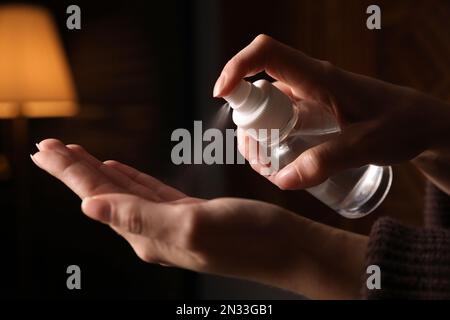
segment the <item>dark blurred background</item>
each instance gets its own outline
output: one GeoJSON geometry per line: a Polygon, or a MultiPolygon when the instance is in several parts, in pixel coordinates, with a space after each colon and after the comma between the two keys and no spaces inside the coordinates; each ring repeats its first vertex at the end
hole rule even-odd
{"type": "MultiPolygon", "coordinates": [[[[299,298],[287,293],[240,281],[196,274],[188,271],[145,264],[137,258],[127,243],[106,227],[87,219],[80,211],[80,200],[60,182],[36,168],[28,158],[28,154],[36,152],[34,143],[49,137],[81,145],[102,160],[116,159],[149,173],[193,196],[209,198],[224,196],[245,197],[273,202],[316,220],[360,233],[367,233],[375,220],[388,213],[409,224],[421,225],[423,182],[421,176],[409,165],[396,166],[393,188],[383,205],[369,217],[356,221],[345,220],[304,192],[281,192],[246,166],[173,165],[170,158],[172,131],[177,128],[192,129],[194,120],[211,121],[222,102],[212,98],[213,85],[225,62],[260,33],[266,33],[317,58],[328,60],[340,67],[425,91],[444,99],[449,99],[450,71],[450,2],[443,0],[416,1],[296,0],[274,1],[179,1],[175,0],[110,2],[104,1],[26,1],[49,8],[56,20],[73,75],[80,103],[80,111],[77,116],[68,118],[41,118],[29,120],[26,166],[26,191],[23,203],[17,204],[17,166],[12,162],[11,173],[0,180],[1,236],[0,294],[5,297],[68,298],[299,298]],[[382,7],[382,31],[366,30],[366,7],[375,3],[382,7]],[[82,272],[82,290],[69,291],[66,287],[66,267],[72,264],[80,265],[82,272]],[[66,27],[66,7],[71,4],[80,5],[82,13],[82,29],[70,31],[66,27]],[[18,205],[25,209],[25,214],[18,214],[18,205]]],[[[12,137],[13,126],[11,120],[1,120],[0,152],[11,159],[15,148],[12,137]]]]}

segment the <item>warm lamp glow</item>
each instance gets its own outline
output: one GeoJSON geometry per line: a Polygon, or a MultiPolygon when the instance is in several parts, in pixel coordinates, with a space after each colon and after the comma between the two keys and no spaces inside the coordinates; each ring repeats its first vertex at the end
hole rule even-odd
{"type": "Polygon", "coordinates": [[[70,116],[76,113],[77,109],[76,100],[76,95],[70,71],[61,43],[58,36],[56,27],[49,13],[44,9],[37,7],[25,5],[10,5],[8,6],[0,6],[0,118],[9,118],[18,116],[37,117],[70,116]]]}
{"type": "Polygon", "coordinates": [[[18,117],[20,114],[18,105],[14,103],[1,103],[0,101],[0,118],[11,118],[18,117]]]}

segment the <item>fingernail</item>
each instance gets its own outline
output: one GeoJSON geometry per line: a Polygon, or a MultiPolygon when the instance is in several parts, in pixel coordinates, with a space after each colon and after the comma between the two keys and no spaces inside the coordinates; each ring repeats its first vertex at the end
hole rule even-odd
{"type": "MultiPolygon", "coordinates": [[[[44,140],[46,145],[45,150],[55,151],[63,155],[70,155],[70,151],[60,140],[51,138],[53,139],[48,139],[44,140]]],[[[39,146],[41,142],[40,141],[39,146]]]]}
{"type": "Polygon", "coordinates": [[[223,74],[221,74],[219,78],[217,80],[214,87],[213,93],[213,97],[215,97],[216,98],[221,96],[224,84],[225,84],[226,76],[223,74]]]}
{"type": "Polygon", "coordinates": [[[275,180],[276,183],[281,189],[286,190],[291,190],[296,189],[300,187],[300,178],[296,169],[293,165],[290,165],[282,170],[276,175],[275,180]]]}
{"type": "Polygon", "coordinates": [[[41,151],[39,144],[40,143],[35,143],[36,146],[39,151],[41,151]]]}
{"type": "Polygon", "coordinates": [[[33,154],[30,154],[30,156],[31,160],[35,163],[34,164],[38,165],[38,163],[36,159],[33,154]]]}
{"type": "Polygon", "coordinates": [[[98,199],[93,197],[85,197],[82,202],[82,209],[85,214],[94,219],[105,223],[109,223],[111,218],[111,206],[107,201],[98,199]]]}

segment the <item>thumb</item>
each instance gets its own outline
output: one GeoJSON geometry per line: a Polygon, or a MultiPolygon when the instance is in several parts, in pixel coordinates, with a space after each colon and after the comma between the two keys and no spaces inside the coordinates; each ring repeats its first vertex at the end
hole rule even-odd
{"type": "Polygon", "coordinates": [[[295,160],[276,174],[273,181],[277,186],[284,190],[292,190],[309,188],[320,184],[335,174],[347,169],[360,167],[369,163],[378,157],[370,155],[375,152],[375,148],[370,148],[370,145],[375,145],[369,140],[373,140],[364,132],[368,131],[361,125],[356,125],[347,129],[342,133],[336,137],[305,151],[295,160]]]}
{"type": "Polygon", "coordinates": [[[136,196],[124,194],[105,194],[92,197],[87,197],[82,200],[82,211],[88,216],[93,219],[109,225],[114,228],[133,234],[150,236],[158,230],[155,226],[165,225],[162,220],[170,219],[171,215],[167,212],[167,205],[158,203],[151,202],[136,196]]]}

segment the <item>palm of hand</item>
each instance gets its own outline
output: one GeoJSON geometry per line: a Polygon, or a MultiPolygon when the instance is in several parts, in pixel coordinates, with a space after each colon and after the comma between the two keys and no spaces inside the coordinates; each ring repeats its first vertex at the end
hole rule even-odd
{"type": "MultiPolygon", "coordinates": [[[[140,258],[148,262],[175,265],[194,270],[251,278],[261,273],[254,268],[262,268],[266,271],[280,267],[280,261],[288,260],[280,247],[291,247],[287,231],[292,224],[290,219],[279,218],[294,217],[281,208],[262,202],[240,199],[223,199],[205,200],[190,197],[152,177],[116,161],[101,162],[77,145],[65,145],[54,139],[48,139],[38,144],[39,152],[32,156],[33,161],[41,168],[62,181],[82,199],[108,199],[117,212],[115,221],[107,222],[113,229],[127,240],[140,258]],[[137,224],[136,213],[141,221],[137,224]]],[[[91,206],[82,210],[90,217],[103,222],[96,209],[91,206]]]]}

